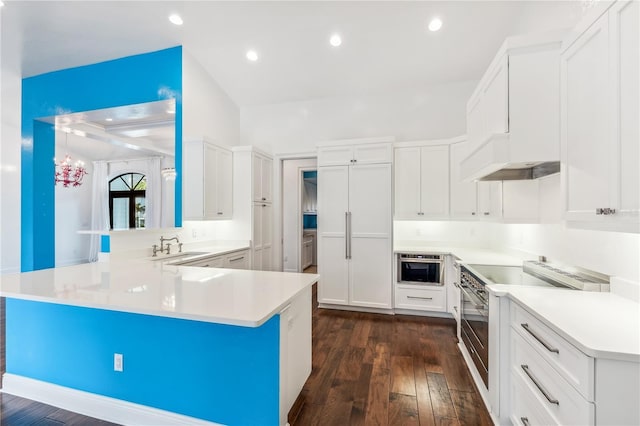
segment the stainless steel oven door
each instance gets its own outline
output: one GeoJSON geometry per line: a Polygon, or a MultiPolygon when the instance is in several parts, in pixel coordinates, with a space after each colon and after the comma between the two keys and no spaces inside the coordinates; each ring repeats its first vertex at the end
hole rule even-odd
{"type": "Polygon", "coordinates": [[[425,255],[403,254],[398,254],[397,283],[420,285],[436,285],[440,286],[444,285],[444,260],[442,256],[438,255],[425,255]]]}
{"type": "Polygon", "coordinates": [[[469,352],[478,372],[487,387],[488,384],[488,304],[475,294],[474,291],[465,286],[461,286],[461,304],[462,308],[461,315],[461,336],[464,344],[469,352]]]}

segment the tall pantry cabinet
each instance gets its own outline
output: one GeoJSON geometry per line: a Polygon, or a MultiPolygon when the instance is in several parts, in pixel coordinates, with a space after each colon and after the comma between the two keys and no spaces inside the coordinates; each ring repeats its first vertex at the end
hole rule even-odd
{"type": "Polygon", "coordinates": [[[234,212],[234,217],[251,228],[252,266],[253,270],[273,270],[272,256],[273,250],[273,206],[272,191],[273,160],[269,155],[252,147],[235,147],[234,152],[234,212]]]}
{"type": "Polygon", "coordinates": [[[322,279],[319,283],[318,299],[321,306],[334,305],[353,306],[374,309],[392,309],[392,271],[391,267],[392,243],[392,146],[390,142],[367,143],[343,143],[319,145],[318,154],[318,266],[322,279]]]}

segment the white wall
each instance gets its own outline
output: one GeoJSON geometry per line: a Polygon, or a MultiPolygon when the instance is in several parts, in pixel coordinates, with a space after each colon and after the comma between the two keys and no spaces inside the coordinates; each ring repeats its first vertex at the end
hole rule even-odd
{"type": "Polygon", "coordinates": [[[20,127],[21,105],[21,68],[20,47],[22,42],[18,31],[14,30],[15,19],[11,19],[3,9],[8,8],[0,8],[0,17],[3,36],[0,41],[0,92],[1,96],[0,107],[0,226],[1,233],[0,248],[0,273],[20,271],[21,236],[20,231],[21,151],[21,132],[20,127]]]}
{"type": "Polygon", "coordinates": [[[436,86],[421,87],[411,91],[372,95],[364,97],[325,98],[299,102],[243,107],[240,116],[242,144],[255,145],[276,154],[312,152],[319,141],[385,136],[395,136],[397,141],[444,138],[466,133],[466,103],[477,82],[462,82],[436,86]]]}
{"type": "MultiPolygon", "coordinates": [[[[91,208],[93,167],[91,162],[79,157],[71,150],[66,149],[63,153],[57,148],[56,157],[58,161],[62,160],[67,152],[72,157],[73,161],[83,160],[88,173],[84,178],[81,186],[64,188],[62,184],[55,185],[55,263],[56,267],[88,262],[90,239],[89,235],[78,234],[78,230],[89,230],[91,226],[91,208]]],[[[56,132],[56,138],[60,137],[61,132],[56,132]]]]}
{"type": "Polygon", "coordinates": [[[183,49],[183,140],[207,138],[216,143],[229,146],[238,145],[240,140],[240,114],[237,106],[188,51],[184,46],[183,49]]]}
{"type": "Polygon", "coordinates": [[[301,193],[301,175],[303,170],[316,169],[317,162],[315,158],[310,159],[290,160],[283,160],[282,165],[282,230],[283,240],[282,267],[284,271],[292,272],[296,272],[300,271],[301,243],[302,238],[301,231],[301,208],[302,204],[301,193]]]}
{"type": "Polygon", "coordinates": [[[598,1],[585,2],[583,1],[532,1],[524,2],[523,11],[519,20],[515,21],[512,30],[512,34],[523,34],[533,32],[573,28],[579,21],[587,10],[597,4],[598,1]]]}

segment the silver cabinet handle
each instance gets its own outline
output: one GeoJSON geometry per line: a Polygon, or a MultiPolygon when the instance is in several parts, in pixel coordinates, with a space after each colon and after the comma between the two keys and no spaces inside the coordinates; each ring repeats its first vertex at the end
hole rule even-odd
{"type": "Polygon", "coordinates": [[[217,215],[221,215],[224,213],[222,212],[217,212],[217,215]]]}
{"type": "Polygon", "coordinates": [[[522,323],[521,326],[526,331],[540,343],[550,352],[556,353],[559,354],[559,349],[555,348],[550,345],[534,332],[529,327],[528,323],[522,323]]]}
{"type": "Polygon", "coordinates": [[[456,288],[460,288],[460,286],[457,282],[453,282],[453,283],[456,288]]]}
{"type": "Polygon", "coordinates": [[[457,313],[458,311],[458,307],[457,306],[453,306],[453,308],[457,313]]]}
{"type": "Polygon", "coordinates": [[[229,259],[229,262],[234,262],[242,260],[246,257],[242,256],[240,257],[238,257],[233,259],[229,259]]]}
{"type": "Polygon", "coordinates": [[[616,209],[608,208],[596,208],[596,215],[609,215],[614,214],[616,213],[616,209]]]}
{"type": "Polygon", "coordinates": [[[475,216],[476,214],[476,212],[473,212],[470,214],[475,216]]]}
{"type": "Polygon", "coordinates": [[[528,365],[523,364],[521,367],[525,373],[547,400],[551,404],[559,405],[559,401],[551,396],[546,390],[538,381],[533,375],[530,371],[528,365]]]}
{"type": "Polygon", "coordinates": [[[348,259],[352,259],[352,213],[348,211],[348,259]]]}
{"type": "Polygon", "coordinates": [[[428,300],[433,300],[433,298],[432,297],[428,297],[410,296],[408,294],[407,299],[428,300]]]}
{"type": "Polygon", "coordinates": [[[483,214],[486,216],[490,215],[490,212],[484,212],[483,214]]]}
{"type": "Polygon", "coordinates": [[[526,426],[530,426],[530,423],[527,417],[521,417],[520,419],[523,425],[526,426]]]}
{"type": "Polygon", "coordinates": [[[262,201],[266,201],[266,198],[264,197],[261,198],[262,201]]]}

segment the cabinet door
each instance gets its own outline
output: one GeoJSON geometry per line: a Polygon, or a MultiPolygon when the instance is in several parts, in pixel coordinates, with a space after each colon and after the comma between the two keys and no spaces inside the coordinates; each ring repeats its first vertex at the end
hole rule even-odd
{"type": "Polygon", "coordinates": [[[218,149],[216,153],[216,166],[215,170],[216,178],[216,219],[228,219],[232,218],[232,194],[233,190],[232,175],[232,153],[228,150],[218,149]]]}
{"type": "Polygon", "coordinates": [[[272,270],[273,234],[273,208],[271,204],[263,203],[265,204],[261,204],[262,218],[262,266],[262,270],[272,270]]]}
{"type": "Polygon", "coordinates": [[[228,254],[225,258],[224,264],[226,268],[235,269],[249,269],[249,255],[248,251],[245,250],[241,251],[228,254]]]}
{"type": "Polygon", "coordinates": [[[502,182],[498,181],[484,181],[482,182],[478,182],[477,186],[478,190],[478,214],[482,219],[495,220],[502,218],[502,182]]]}
{"type": "Polygon", "coordinates": [[[609,202],[609,186],[611,145],[609,130],[609,116],[608,43],[609,32],[607,14],[597,21],[568,49],[561,55],[561,111],[563,172],[567,220],[582,220],[594,218],[596,208],[612,207],[609,202]]]}
{"type": "Polygon", "coordinates": [[[434,217],[443,218],[448,216],[449,212],[449,145],[421,147],[421,180],[421,217],[434,217]]]}
{"type": "Polygon", "coordinates": [[[262,158],[261,173],[261,200],[267,202],[272,202],[272,184],[273,164],[273,160],[269,158],[262,158]]]}
{"type": "Polygon", "coordinates": [[[353,147],[349,145],[344,146],[339,146],[323,147],[318,149],[318,166],[330,166],[347,165],[351,164],[354,158],[353,147]]]}
{"type": "Polygon", "coordinates": [[[355,145],[353,148],[353,155],[354,163],[359,164],[391,163],[393,154],[391,143],[381,143],[379,144],[367,144],[355,145]]]}
{"type": "Polygon", "coordinates": [[[482,106],[484,113],[485,127],[486,125],[485,137],[497,133],[505,133],[509,131],[508,108],[508,80],[509,76],[508,67],[508,57],[506,54],[497,64],[491,74],[483,93],[482,106]]]}
{"type": "Polygon", "coordinates": [[[253,211],[252,217],[253,217],[252,264],[254,270],[262,270],[263,268],[262,256],[263,244],[263,233],[262,204],[258,203],[254,203],[252,207],[253,211]]]}
{"type": "Polygon", "coordinates": [[[185,220],[199,220],[203,219],[204,211],[203,199],[204,189],[204,172],[203,167],[204,161],[202,153],[202,143],[188,141],[183,144],[183,211],[185,220]]]}
{"type": "Polygon", "coordinates": [[[460,142],[455,144],[451,145],[450,179],[451,190],[450,188],[450,214],[452,218],[469,219],[477,217],[477,182],[464,182],[461,177],[460,168],[461,161],[469,154],[469,142],[460,142]]]}
{"type": "Polygon", "coordinates": [[[639,85],[640,79],[640,3],[636,1],[619,1],[609,10],[610,38],[610,73],[613,93],[611,99],[613,104],[610,110],[612,117],[612,129],[611,138],[616,148],[612,149],[612,172],[611,180],[612,195],[611,205],[617,209],[616,215],[625,219],[637,219],[640,212],[640,156],[640,89],[639,85]]]}
{"type": "Polygon", "coordinates": [[[349,166],[334,166],[332,167],[319,167],[318,172],[318,268],[322,278],[318,284],[318,299],[320,303],[341,304],[348,305],[348,262],[346,250],[346,230],[349,205],[349,166]]]}
{"type": "Polygon", "coordinates": [[[395,148],[395,162],[394,166],[395,172],[395,178],[394,182],[395,190],[395,212],[394,217],[397,219],[406,219],[421,218],[420,191],[421,180],[420,179],[420,147],[412,147],[408,148],[395,148]]]}
{"type": "Polygon", "coordinates": [[[205,143],[203,146],[204,170],[203,174],[204,184],[203,198],[204,208],[204,219],[213,219],[217,218],[218,206],[216,198],[217,184],[216,174],[217,154],[217,149],[213,146],[205,143]]]}
{"type": "Polygon", "coordinates": [[[391,205],[391,165],[387,164],[353,165],[349,171],[349,210],[351,214],[350,234],[351,256],[350,285],[349,299],[351,305],[384,308],[391,308],[392,280],[391,266],[392,262],[391,231],[392,224],[391,205]]]}

